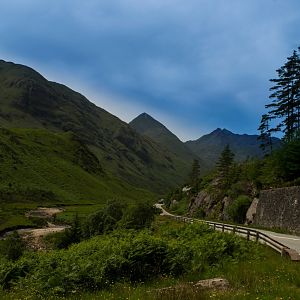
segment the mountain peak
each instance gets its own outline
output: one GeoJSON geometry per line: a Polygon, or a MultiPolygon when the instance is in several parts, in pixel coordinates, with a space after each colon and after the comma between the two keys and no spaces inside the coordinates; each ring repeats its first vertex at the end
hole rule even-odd
{"type": "Polygon", "coordinates": [[[158,121],[148,114],[144,112],[131,121],[131,122],[128,124],[140,134],[148,137],[175,154],[176,156],[184,161],[191,163],[192,159],[196,157],[196,156],[192,151],[187,148],[185,144],[164,125],[158,121]]]}
{"type": "Polygon", "coordinates": [[[154,118],[145,112],[141,113],[137,118],[141,117],[146,118],[150,118],[148,117],[152,118],[154,118]]]}
{"type": "Polygon", "coordinates": [[[223,129],[219,128],[215,129],[212,133],[211,131],[211,134],[219,134],[230,135],[234,134],[232,132],[224,128],[223,129]]]}

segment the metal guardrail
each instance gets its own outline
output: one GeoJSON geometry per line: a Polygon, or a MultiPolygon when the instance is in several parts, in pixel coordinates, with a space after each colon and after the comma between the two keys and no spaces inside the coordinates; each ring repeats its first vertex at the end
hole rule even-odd
{"type": "Polygon", "coordinates": [[[232,232],[233,234],[237,234],[244,237],[248,240],[251,240],[265,244],[272,248],[278,252],[282,255],[290,248],[265,234],[257,230],[239,226],[222,223],[215,222],[203,220],[180,216],[168,215],[171,217],[179,221],[188,223],[199,222],[206,223],[215,230],[218,230],[224,232],[232,232]]]}

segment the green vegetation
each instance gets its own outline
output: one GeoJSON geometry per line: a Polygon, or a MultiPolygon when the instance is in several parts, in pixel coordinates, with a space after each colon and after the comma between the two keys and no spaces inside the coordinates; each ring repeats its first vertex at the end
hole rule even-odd
{"type": "Polygon", "coordinates": [[[76,292],[101,290],[113,287],[117,283],[135,283],[148,282],[163,277],[176,278],[180,276],[199,273],[199,278],[214,266],[220,266],[226,262],[236,262],[244,260],[249,253],[254,258],[259,256],[255,245],[232,235],[224,235],[212,231],[204,224],[185,225],[167,222],[159,220],[149,229],[143,229],[138,231],[120,229],[88,240],[72,246],[66,250],[54,250],[44,253],[25,253],[20,259],[15,262],[2,258],[0,266],[0,284],[4,290],[18,293],[18,289],[23,289],[24,296],[39,296],[62,295],[76,292]]]}
{"type": "MultiPolygon", "coordinates": [[[[86,204],[102,205],[111,199],[117,198],[127,202],[132,202],[144,199],[154,199],[153,195],[146,190],[135,188],[103,172],[102,168],[98,160],[86,146],[74,138],[72,133],[51,133],[45,130],[35,129],[2,129],[0,131],[0,160],[1,164],[0,173],[0,230],[7,228],[16,228],[20,226],[35,226],[34,220],[25,217],[25,212],[40,205],[48,206],[86,204]]],[[[94,209],[90,205],[86,205],[87,213],[94,209]]]]}
{"type": "Polygon", "coordinates": [[[231,219],[232,220],[237,223],[243,224],[245,221],[246,214],[248,209],[251,204],[252,200],[247,196],[239,195],[237,198],[228,208],[228,213],[231,219]]]}
{"type": "Polygon", "coordinates": [[[225,147],[220,157],[215,170],[206,175],[202,176],[197,182],[192,183],[187,179],[187,184],[182,186],[171,192],[166,197],[166,204],[175,214],[187,214],[190,204],[200,192],[205,193],[201,196],[207,198],[194,214],[198,217],[219,220],[224,220],[239,223],[244,223],[247,210],[250,205],[253,198],[259,196],[260,190],[277,187],[283,187],[296,185],[300,183],[300,140],[296,138],[289,142],[283,142],[281,148],[275,150],[269,155],[262,159],[250,159],[242,163],[233,161],[233,154],[228,147],[225,147]],[[190,187],[190,191],[184,192],[183,187],[187,185],[190,187]],[[225,208],[224,204],[225,197],[228,203],[225,208]],[[172,200],[176,200],[175,205],[172,200]]]}
{"type": "Polygon", "coordinates": [[[0,246],[0,251],[1,255],[5,257],[6,259],[15,261],[21,257],[25,248],[25,244],[18,233],[17,232],[13,232],[12,234],[8,236],[5,240],[1,241],[0,246]]]}
{"type": "Polygon", "coordinates": [[[54,250],[42,253],[26,253],[15,262],[2,257],[0,267],[0,284],[2,288],[0,292],[1,299],[60,299],[64,297],[71,299],[138,299],[184,299],[232,299],[275,299],[283,296],[287,299],[297,299],[300,289],[300,279],[297,264],[287,261],[271,250],[253,242],[249,242],[232,234],[224,234],[212,231],[207,225],[199,223],[193,224],[184,224],[175,222],[159,216],[149,229],[135,230],[129,230],[117,229],[74,245],[65,250],[54,250]],[[229,280],[230,289],[223,291],[205,291],[194,288],[189,282],[195,282],[199,280],[214,277],[223,277],[229,280]],[[160,288],[171,286],[175,289],[160,290],[160,288]]]}
{"type": "MultiPolygon", "coordinates": [[[[80,151],[77,155],[77,163],[85,165],[89,162],[89,168],[100,167],[104,173],[136,187],[145,188],[157,193],[163,193],[169,188],[181,183],[187,174],[188,165],[182,159],[177,157],[174,153],[162,148],[152,140],[139,134],[128,125],[109,113],[90,102],[83,96],[63,85],[49,81],[33,70],[25,66],[0,61],[0,88],[1,94],[0,117],[0,126],[7,128],[29,128],[42,129],[53,132],[71,132],[76,140],[80,142],[81,146],[80,151]]],[[[111,185],[108,181],[106,186],[111,185]]],[[[77,148],[74,148],[75,154],[77,148]]]]}
{"type": "Polygon", "coordinates": [[[269,98],[273,101],[265,106],[268,110],[268,112],[262,116],[261,123],[259,129],[261,132],[260,138],[262,142],[262,147],[264,148],[268,146],[272,149],[272,142],[271,137],[272,133],[282,131],[284,134],[284,139],[288,142],[292,141],[296,138],[299,138],[300,122],[300,59],[299,55],[300,49],[299,47],[298,52],[294,50],[292,56],[288,57],[286,63],[277,70],[278,77],[270,80],[275,85],[270,89],[271,93],[269,98]]]}
{"type": "Polygon", "coordinates": [[[149,228],[155,216],[158,212],[156,208],[154,208],[152,203],[146,202],[139,202],[135,204],[127,205],[123,202],[114,200],[107,203],[101,209],[96,211],[84,218],[79,218],[77,214],[74,215],[69,227],[65,231],[49,235],[45,237],[48,248],[60,249],[67,248],[72,244],[85,240],[94,236],[106,234],[114,230],[122,228],[123,229],[132,229],[139,230],[145,228],[149,228]]]}

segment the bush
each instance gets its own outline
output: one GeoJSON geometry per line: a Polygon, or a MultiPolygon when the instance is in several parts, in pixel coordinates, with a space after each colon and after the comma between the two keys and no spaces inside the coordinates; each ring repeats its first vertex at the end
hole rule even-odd
{"type": "Polygon", "coordinates": [[[20,257],[21,257],[25,248],[24,242],[23,241],[19,234],[15,231],[6,238],[5,240],[1,241],[0,246],[0,254],[10,260],[16,260],[20,257]]]}
{"type": "Polygon", "coordinates": [[[151,204],[146,202],[141,202],[136,205],[129,208],[125,213],[120,223],[120,226],[127,229],[140,229],[149,227],[153,221],[155,216],[159,211],[151,204]]]}
{"type": "Polygon", "coordinates": [[[246,216],[247,211],[250,206],[252,201],[248,196],[242,195],[241,195],[229,206],[228,210],[228,214],[233,221],[238,223],[242,224],[245,222],[246,216]]]}
{"type": "Polygon", "coordinates": [[[80,242],[82,233],[81,232],[81,225],[77,214],[76,214],[73,219],[70,228],[65,229],[65,231],[51,234],[44,237],[44,240],[50,249],[65,249],[69,247],[72,244],[80,242]]]}
{"type": "Polygon", "coordinates": [[[123,217],[123,211],[125,207],[121,202],[115,200],[110,202],[102,209],[88,216],[84,222],[82,226],[82,234],[84,238],[88,238],[97,235],[101,235],[112,230],[116,228],[118,223],[123,217]]]}
{"type": "Polygon", "coordinates": [[[23,291],[25,299],[25,293],[39,295],[40,298],[48,298],[52,295],[67,294],[76,291],[88,290],[92,291],[104,289],[118,282],[144,282],[162,276],[179,276],[192,271],[199,273],[205,268],[211,269],[212,265],[220,264],[229,259],[237,260],[254,252],[250,244],[246,241],[232,235],[226,235],[213,231],[205,224],[199,223],[195,224],[175,224],[167,225],[161,224],[155,232],[146,229],[141,231],[129,230],[116,230],[108,234],[75,244],[65,250],[57,250],[41,253],[28,253],[16,262],[5,260],[0,261],[0,289],[12,286],[23,291]]]}

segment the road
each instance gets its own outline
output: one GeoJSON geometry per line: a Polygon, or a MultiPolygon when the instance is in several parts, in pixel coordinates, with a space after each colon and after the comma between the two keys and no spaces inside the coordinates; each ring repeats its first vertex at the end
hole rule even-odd
{"type": "MultiPolygon", "coordinates": [[[[251,229],[254,229],[258,231],[267,235],[277,241],[283,244],[289,248],[296,250],[300,255],[300,237],[298,236],[291,235],[287,234],[276,233],[271,231],[253,228],[251,226],[251,229]]],[[[161,215],[170,216],[176,217],[174,216],[176,215],[171,214],[168,212],[163,208],[163,204],[156,204],[154,205],[162,211],[161,215]]]]}

